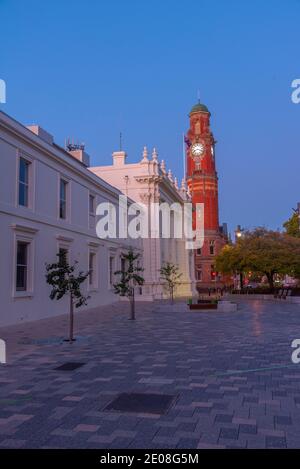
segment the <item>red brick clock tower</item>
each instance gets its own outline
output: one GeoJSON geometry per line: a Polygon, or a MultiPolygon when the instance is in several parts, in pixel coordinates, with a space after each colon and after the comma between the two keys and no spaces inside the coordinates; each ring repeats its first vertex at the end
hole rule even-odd
{"type": "Polygon", "coordinates": [[[215,266],[215,256],[220,252],[226,241],[225,225],[220,229],[219,222],[218,195],[218,178],[216,170],[215,153],[215,146],[216,142],[210,128],[210,113],[207,107],[199,102],[192,109],[189,115],[190,119],[190,127],[185,138],[186,146],[187,175],[187,183],[192,199],[193,204],[200,203],[204,203],[204,244],[202,248],[195,251],[195,261],[197,288],[218,288],[222,286],[221,278],[216,271],[215,266]]]}

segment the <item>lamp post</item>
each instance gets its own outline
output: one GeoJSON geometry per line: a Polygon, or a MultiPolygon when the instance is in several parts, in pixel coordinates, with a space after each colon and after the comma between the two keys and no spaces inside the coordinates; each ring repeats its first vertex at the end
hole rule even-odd
{"type": "MultiPolygon", "coordinates": [[[[243,230],[240,225],[237,225],[237,227],[235,231],[235,243],[236,243],[242,238],[243,234],[243,230]]],[[[243,289],[243,273],[241,272],[239,272],[239,282],[238,289],[241,290],[243,289]]]]}
{"type": "Polygon", "coordinates": [[[235,242],[237,242],[242,236],[243,235],[243,231],[240,225],[237,225],[237,227],[235,231],[235,242]]]}

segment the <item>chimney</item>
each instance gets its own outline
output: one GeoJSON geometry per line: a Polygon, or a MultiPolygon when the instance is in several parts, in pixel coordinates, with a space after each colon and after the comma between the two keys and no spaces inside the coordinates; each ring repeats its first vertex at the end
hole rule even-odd
{"type": "Polygon", "coordinates": [[[121,166],[125,165],[125,161],[127,156],[125,151],[119,151],[117,152],[113,152],[112,156],[113,158],[113,166],[121,166]]]}
{"type": "Polygon", "coordinates": [[[82,149],[75,149],[73,150],[69,150],[68,153],[74,157],[76,159],[82,163],[87,167],[91,166],[90,165],[90,156],[82,149]]]}
{"type": "Polygon", "coordinates": [[[37,125],[31,125],[26,127],[28,128],[28,129],[43,140],[44,141],[49,144],[52,145],[54,140],[52,135],[39,126],[37,125]]]}

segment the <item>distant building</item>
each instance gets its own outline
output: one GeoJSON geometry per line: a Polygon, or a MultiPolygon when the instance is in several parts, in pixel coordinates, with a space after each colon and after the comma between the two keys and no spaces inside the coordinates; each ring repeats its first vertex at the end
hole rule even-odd
{"type": "Polygon", "coordinates": [[[55,262],[57,252],[66,251],[70,262],[77,260],[81,270],[91,270],[91,275],[84,287],[90,298],[88,308],[111,303],[119,299],[113,291],[114,272],[120,268],[120,253],[130,246],[142,253],[140,240],[122,239],[99,239],[95,232],[96,208],[99,203],[109,201],[118,209],[120,191],[109,184],[88,169],[89,157],[82,148],[75,148],[69,152],[55,144],[52,136],[38,126],[25,127],[0,111],[0,149],[1,161],[0,184],[0,232],[1,236],[0,255],[0,326],[39,319],[68,312],[67,298],[59,301],[51,301],[49,297],[50,289],[45,280],[45,262],[55,262]]]}
{"type": "Polygon", "coordinates": [[[210,127],[210,113],[207,107],[199,102],[191,110],[189,115],[190,121],[190,127],[185,138],[186,148],[187,174],[187,182],[190,194],[194,205],[198,203],[204,203],[204,244],[202,248],[195,251],[195,263],[197,288],[214,288],[223,286],[221,277],[216,270],[215,263],[215,257],[226,243],[228,236],[226,223],[220,228],[219,221],[218,190],[218,178],[216,168],[215,146],[216,142],[210,127]]]}
{"type": "MultiPolygon", "coordinates": [[[[170,207],[174,202],[183,206],[188,200],[184,181],[179,189],[176,178],[174,179],[171,172],[166,170],[164,161],[159,162],[155,148],[150,158],[145,146],[142,158],[139,162],[130,164],[126,162],[126,153],[122,151],[113,153],[113,164],[109,166],[102,166],[90,168],[92,172],[119,189],[122,193],[135,201],[148,207],[153,203],[167,203],[170,207]]],[[[175,213],[171,212],[171,239],[163,239],[160,232],[157,239],[143,239],[145,285],[143,289],[143,298],[151,300],[166,297],[167,293],[162,284],[159,271],[166,261],[178,265],[182,276],[176,291],[176,296],[192,296],[195,292],[194,263],[193,251],[186,249],[185,238],[176,239],[172,232],[175,213]]],[[[151,230],[151,222],[149,222],[149,230],[151,230]]]]}

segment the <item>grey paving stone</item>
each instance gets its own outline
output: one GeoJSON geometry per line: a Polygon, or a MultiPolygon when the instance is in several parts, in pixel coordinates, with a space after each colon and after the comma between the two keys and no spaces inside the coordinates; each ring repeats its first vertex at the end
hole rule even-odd
{"type": "Polygon", "coordinates": [[[231,428],[227,428],[223,427],[225,428],[221,428],[219,438],[222,439],[230,439],[234,440],[238,439],[238,430],[236,429],[231,428]]]}
{"type": "Polygon", "coordinates": [[[266,439],[266,447],[269,448],[286,448],[286,439],[284,438],[279,437],[267,436],[266,439]]]}
{"type": "Polygon", "coordinates": [[[158,313],[156,304],[137,304],[137,321],[133,325],[127,318],[127,305],[123,303],[76,315],[75,324],[81,336],[89,338],[73,344],[42,344],[47,337],[63,337],[67,329],[67,318],[51,318],[43,323],[43,327],[32,324],[23,324],[22,329],[32,344],[17,344],[13,331],[19,328],[0,329],[0,336],[7,340],[11,362],[5,367],[0,367],[0,447],[23,448],[169,448],[224,447],[231,448],[300,447],[300,367],[290,365],[290,346],[296,331],[300,329],[300,317],[297,305],[255,301],[255,311],[258,330],[253,327],[254,302],[243,300],[237,314],[217,315],[187,315],[183,313],[158,313]],[[166,415],[139,414],[134,415],[123,412],[103,412],[104,407],[120,393],[179,394],[178,399],[166,415]],[[55,367],[67,362],[86,363],[74,371],[54,371],[55,367]]]}
{"type": "Polygon", "coordinates": [[[239,427],[239,429],[240,433],[251,434],[257,434],[257,426],[255,425],[241,424],[239,427]]]}
{"type": "Polygon", "coordinates": [[[275,425],[292,425],[292,418],[289,416],[276,416],[275,414],[275,425]]]}
{"type": "Polygon", "coordinates": [[[231,423],[233,418],[233,415],[221,414],[217,414],[215,418],[215,422],[224,423],[231,423]]]}

